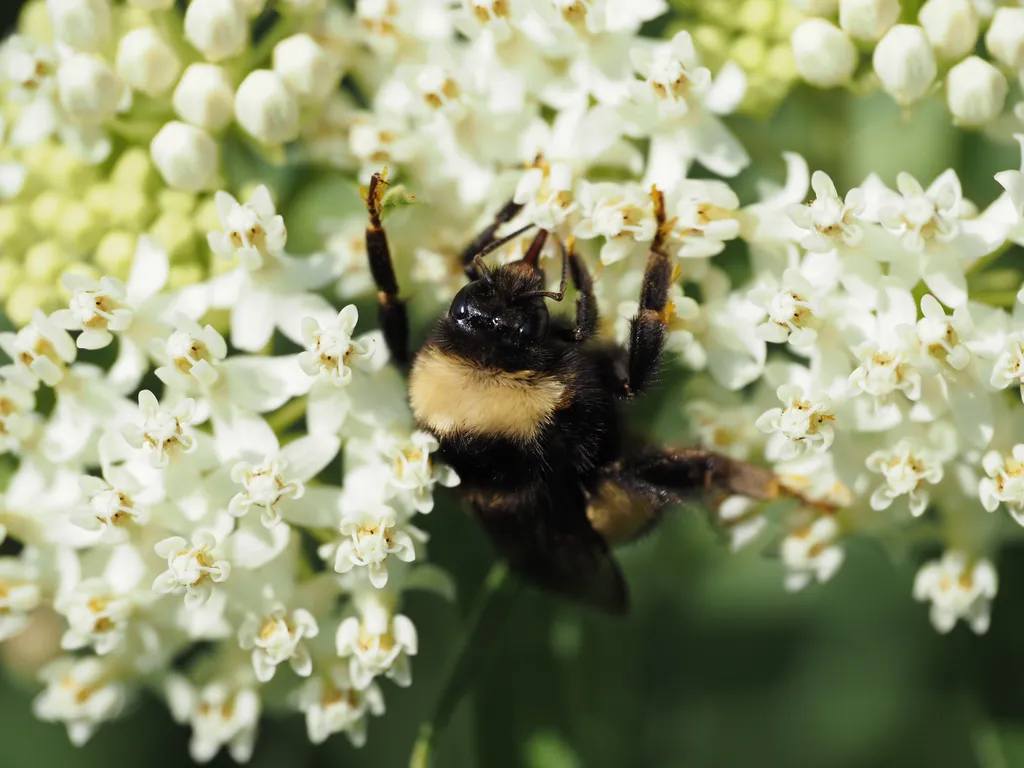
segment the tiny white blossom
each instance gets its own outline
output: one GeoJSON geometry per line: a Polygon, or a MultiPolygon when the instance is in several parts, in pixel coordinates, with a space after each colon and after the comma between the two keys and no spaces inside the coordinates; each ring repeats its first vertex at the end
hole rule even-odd
{"type": "Polygon", "coordinates": [[[572,194],[573,179],[570,167],[566,163],[542,164],[529,169],[524,173],[517,184],[513,197],[514,202],[526,206],[527,216],[540,228],[550,230],[558,229],[568,216],[577,206],[572,194]]]}
{"type": "Polygon", "coordinates": [[[925,483],[933,485],[941,481],[944,473],[941,458],[936,452],[905,437],[890,449],[877,450],[867,457],[866,465],[869,470],[883,475],[885,483],[874,491],[870,499],[871,509],[880,510],[888,508],[896,497],[907,495],[911,514],[916,517],[922,515],[931,499],[925,483]]]}
{"type": "Polygon", "coordinates": [[[197,441],[191,426],[195,412],[195,402],[190,399],[184,399],[171,409],[163,409],[151,391],[143,390],[139,395],[138,401],[141,414],[141,424],[133,424],[123,425],[121,432],[126,441],[134,448],[143,450],[148,454],[152,466],[160,468],[166,467],[177,455],[190,453],[196,449],[197,441]]]}
{"type": "Polygon", "coordinates": [[[811,395],[798,385],[784,384],[777,389],[777,396],[784,404],[784,408],[774,408],[764,412],[756,421],[757,429],[772,436],[769,442],[768,453],[771,458],[785,460],[797,457],[808,450],[825,451],[831,446],[835,436],[834,425],[836,418],[829,398],[821,394],[811,395]]]}
{"type": "Polygon", "coordinates": [[[218,366],[226,358],[228,350],[225,340],[212,326],[208,325],[202,328],[194,321],[184,316],[179,316],[176,320],[177,328],[164,343],[164,349],[156,356],[168,362],[155,369],[155,375],[167,385],[188,389],[194,381],[207,388],[212,387],[220,377],[218,366]]]}
{"type": "Polygon", "coordinates": [[[833,516],[822,516],[810,524],[788,535],[781,544],[781,556],[787,571],[784,585],[788,591],[797,591],[803,589],[813,580],[822,583],[832,578],[844,561],[844,553],[841,547],[835,543],[839,533],[839,527],[833,516]]]}
{"type": "Polygon", "coordinates": [[[409,494],[414,508],[418,513],[429,513],[433,508],[433,490],[436,483],[446,487],[453,487],[459,483],[459,478],[451,468],[432,459],[431,455],[439,449],[439,442],[429,433],[418,430],[407,440],[398,440],[388,435],[381,435],[377,441],[377,449],[390,464],[391,470],[390,483],[396,488],[409,494]]]}
{"type": "Polygon", "coordinates": [[[39,416],[34,412],[36,404],[33,389],[26,387],[10,378],[0,378],[0,454],[19,450],[23,442],[31,438],[40,422],[39,416]]]}
{"type": "Polygon", "coordinates": [[[40,310],[36,309],[29,324],[16,333],[8,332],[0,333],[0,347],[14,363],[0,369],[11,381],[34,392],[40,383],[53,387],[61,381],[66,371],[66,366],[75,360],[77,355],[75,344],[68,333],[40,310]]]}
{"type": "Polygon", "coordinates": [[[952,314],[947,316],[941,305],[933,296],[927,294],[921,298],[921,309],[923,316],[917,323],[915,329],[920,344],[924,363],[933,371],[941,370],[946,366],[955,371],[963,371],[971,361],[971,352],[964,342],[973,332],[973,321],[966,305],[957,307],[952,314]]]}
{"type": "Polygon", "coordinates": [[[225,745],[235,762],[246,763],[252,755],[261,711],[261,699],[254,686],[236,685],[217,679],[198,689],[181,677],[173,675],[167,679],[166,690],[169,706],[177,722],[191,724],[190,756],[197,762],[204,763],[210,761],[225,745]]]}
{"type": "Polygon", "coordinates": [[[990,622],[990,605],[996,594],[998,586],[997,574],[991,563],[985,559],[972,559],[962,552],[946,551],[940,560],[932,560],[922,566],[915,577],[913,595],[917,601],[931,601],[930,619],[937,632],[949,633],[958,619],[963,619],[977,635],[987,632],[990,622]]]}
{"type": "Polygon", "coordinates": [[[980,500],[986,511],[993,512],[1001,502],[1006,506],[1009,512],[1018,523],[1024,526],[1024,444],[1014,446],[1009,455],[994,451],[987,452],[981,461],[987,477],[980,480],[979,487],[980,500]]]}
{"type": "Polygon", "coordinates": [[[66,725],[71,742],[79,747],[87,742],[99,725],[118,716],[123,709],[127,699],[126,687],[118,680],[111,664],[95,656],[87,656],[78,658],[62,658],[47,666],[39,675],[47,685],[46,689],[37,696],[33,703],[33,709],[37,717],[48,722],[62,722],[66,725]]]}
{"type": "Polygon", "coordinates": [[[71,591],[55,601],[54,608],[66,617],[68,628],[61,639],[61,646],[66,650],[76,650],[91,646],[100,657],[122,648],[135,603],[129,594],[118,593],[103,577],[83,580],[71,591]]]}
{"type": "Polygon", "coordinates": [[[913,365],[913,351],[903,344],[899,334],[891,334],[889,343],[881,346],[872,341],[866,341],[855,347],[853,351],[860,365],[850,374],[849,381],[855,391],[867,394],[874,398],[876,410],[892,405],[897,392],[902,392],[909,400],[916,401],[921,397],[921,374],[913,365]]]}
{"type": "Polygon", "coordinates": [[[249,614],[239,628],[238,639],[243,650],[251,650],[253,667],[258,680],[265,683],[272,679],[278,665],[287,661],[299,677],[308,677],[312,670],[312,660],[303,639],[315,637],[320,632],[315,618],[306,609],[297,609],[289,613],[283,605],[275,605],[263,615],[249,614]]]}
{"type": "Polygon", "coordinates": [[[1010,334],[1006,337],[1003,348],[993,366],[990,381],[991,386],[998,389],[1004,389],[1009,386],[1016,384],[1020,386],[1022,400],[1024,400],[1024,331],[1018,331],[1010,334]]]}
{"type": "Polygon", "coordinates": [[[277,214],[268,189],[262,185],[255,190],[247,203],[241,204],[230,194],[220,191],[215,196],[218,213],[223,231],[209,233],[208,240],[211,249],[219,256],[227,258],[237,255],[243,265],[250,269],[258,269],[270,255],[281,255],[287,242],[287,232],[283,218],[277,214]]]}
{"type": "Polygon", "coordinates": [[[581,220],[574,229],[574,234],[578,239],[588,240],[599,236],[606,238],[600,253],[601,264],[608,265],[622,260],[635,248],[637,243],[650,243],[658,230],[650,195],[638,184],[614,183],[593,183],[582,180],[578,197],[580,205],[581,220]]]}
{"type": "Polygon", "coordinates": [[[384,675],[400,686],[405,687],[411,683],[409,658],[418,652],[418,638],[416,630],[410,619],[400,613],[392,615],[386,607],[373,605],[369,612],[361,618],[349,617],[340,624],[336,637],[336,647],[338,655],[349,659],[349,675],[354,687],[359,690],[365,690],[377,676],[384,675]]]}
{"type": "Polygon", "coordinates": [[[863,193],[857,188],[850,189],[844,200],[840,198],[830,177],[822,171],[815,171],[812,177],[811,184],[816,196],[815,200],[806,205],[791,203],[786,208],[786,212],[796,226],[809,232],[801,241],[804,248],[815,253],[824,253],[834,249],[839,242],[848,246],[857,246],[863,238],[865,224],[857,218],[866,209],[863,193]]]}
{"type": "Polygon", "coordinates": [[[75,342],[80,349],[100,349],[110,344],[113,339],[112,332],[121,332],[127,330],[133,320],[133,311],[124,305],[126,293],[124,284],[112,277],[103,277],[98,281],[73,273],[67,273],[62,278],[62,284],[72,295],[69,309],[59,310],[51,316],[51,320],[67,330],[81,331],[75,342]]]}
{"type": "Polygon", "coordinates": [[[167,560],[167,570],[160,574],[153,583],[153,590],[161,594],[184,594],[186,607],[194,608],[207,602],[213,594],[214,584],[224,582],[231,574],[231,565],[227,560],[219,559],[216,552],[218,545],[217,539],[211,532],[200,530],[193,533],[191,546],[183,537],[169,537],[157,543],[154,547],[155,554],[167,560]]]}
{"type": "Polygon", "coordinates": [[[100,531],[102,541],[109,543],[118,543],[128,538],[133,527],[146,525],[150,517],[150,509],[145,500],[148,494],[141,484],[123,468],[108,467],[104,471],[104,478],[85,475],[80,478],[81,489],[87,501],[72,514],[72,522],[85,529],[100,531]]]}
{"type": "Polygon", "coordinates": [[[37,569],[23,557],[0,557],[0,642],[10,639],[20,632],[28,622],[30,615],[41,603],[43,594],[37,579],[37,569]]]}
{"type": "Polygon", "coordinates": [[[357,359],[372,356],[374,352],[373,340],[357,341],[353,339],[353,334],[358,318],[358,309],[353,305],[347,305],[338,315],[335,323],[323,327],[313,318],[305,318],[302,325],[303,337],[307,349],[298,355],[298,362],[304,372],[311,376],[322,376],[336,386],[342,387],[350,383],[352,376],[351,364],[357,359]]]}
{"type": "Polygon", "coordinates": [[[260,521],[267,529],[280,523],[282,502],[289,499],[293,500],[301,498],[305,492],[305,485],[301,480],[290,477],[286,460],[282,458],[273,458],[256,467],[246,462],[238,462],[231,470],[231,480],[243,486],[243,490],[232,497],[228,507],[229,513],[237,517],[245,516],[253,506],[260,508],[260,521]]]}
{"type": "Polygon", "coordinates": [[[388,581],[387,558],[392,555],[403,562],[412,562],[415,558],[416,541],[422,542],[426,540],[426,534],[408,523],[400,523],[394,508],[385,505],[375,506],[369,505],[364,509],[345,511],[339,531],[344,538],[335,546],[329,545],[321,553],[329,556],[330,550],[334,551],[334,571],[345,574],[355,567],[367,567],[370,583],[378,589],[385,587],[388,581]]]}
{"type": "Polygon", "coordinates": [[[305,714],[308,737],[313,744],[321,744],[331,735],[342,732],[346,734],[354,746],[359,747],[365,745],[367,734],[367,720],[369,715],[380,716],[385,712],[382,692],[376,683],[372,683],[363,690],[358,690],[350,682],[347,665],[336,664],[325,674],[315,675],[303,684],[296,697],[297,708],[305,714]]]}
{"type": "Polygon", "coordinates": [[[818,330],[822,326],[821,309],[818,305],[816,288],[796,268],[789,268],[783,273],[781,283],[768,282],[757,287],[749,294],[752,300],[765,306],[768,316],[765,322],[757,327],[758,336],[767,341],[777,343],[790,342],[796,349],[809,347],[816,343],[818,330]]]}
{"type": "Polygon", "coordinates": [[[755,539],[767,526],[767,520],[760,512],[756,503],[751,498],[740,496],[730,496],[718,508],[718,516],[720,523],[729,534],[731,551],[737,552],[755,539]]]}

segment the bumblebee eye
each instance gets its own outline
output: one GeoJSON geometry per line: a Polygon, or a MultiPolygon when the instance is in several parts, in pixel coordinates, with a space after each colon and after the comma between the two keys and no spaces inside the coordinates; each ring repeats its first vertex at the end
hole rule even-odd
{"type": "Polygon", "coordinates": [[[518,328],[519,339],[522,341],[536,341],[544,337],[547,333],[549,322],[549,315],[548,310],[545,304],[539,302],[528,317],[518,328]]]}
{"type": "Polygon", "coordinates": [[[466,317],[468,313],[468,308],[470,291],[469,290],[472,284],[468,284],[459,291],[454,298],[451,304],[449,312],[450,316],[455,319],[462,319],[466,317]]]}

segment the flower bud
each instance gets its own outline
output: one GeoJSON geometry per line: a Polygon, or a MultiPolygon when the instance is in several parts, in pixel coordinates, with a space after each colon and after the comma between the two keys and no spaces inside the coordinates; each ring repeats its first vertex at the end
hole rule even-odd
{"type": "Polygon", "coordinates": [[[151,142],[150,153],[156,167],[167,184],[174,188],[195,192],[208,188],[216,178],[219,158],[218,144],[204,130],[176,121],[172,121],[163,126],[151,142]]]}
{"type": "Polygon", "coordinates": [[[183,120],[209,131],[217,131],[224,127],[232,120],[233,114],[234,90],[223,67],[211,64],[196,63],[189,66],[183,74],[174,92],[172,101],[175,111],[183,120]]]}
{"type": "Polygon", "coordinates": [[[127,0],[127,4],[132,7],[144,10],[167,10],[174,6],[175,0],[127,0]]]}
{"type": "Polygon", "coordinates": [[[235,117],[239,124],[254,137],[267,144],[280,144],[297,138],[299,131],[299,110],[297,101],[278,74],[269,70],[255,70],[248,75],[239,86],[235,96],[235,117]]]}
{"type": "Polygon", "coordinates": [[[797,71],[804,80],[816,86],[825,88],[841,85],[849,80],[857,67],[857,52],[853,43],[844,32],[829,22],[822,19],[812,18],[801,23],[792,33],[791,44],[797,71]]]}
{"type": "Polygon", "coordinates": [[[947,76],[947,104],[958,125],[975,126],[984,124],[994,119],[1001,113],[1007,93],[1008,87],[1006,80],[1002,73],[991,64],[976,56],[971,56],[951,68],[947,76]]]}
{"type": "Polygon", "coordinates": [[[67,113],[75,120],[88,123],[97,123],[114,116],[121,100],[122,86],[117,76],[103,60],[90,54],[78,53],[70,56],[62,63],[57,73],[57,83],[61,103],[67,113]]]}
{"type": "Polygon", "coordinates": [[[235,55],[243,51],[248,41],[249,28],[245,14],[236,0],[191,0],[185,15],[184,24],[185,38],[210,61],[216,62],[235,55]]]}
{"type": "Polygon", "coordinates": [[[925,95],[936,78],[937,66],[934,53],[922,29],[914,25],[897,25],[888,31],[876,47],[872,59],[873,67],[885,90],[901,105],[908,105],[925,95]]]}
{"type": "Polygon", "coordinates": [[[109,38],[111,33],[111,10],[108,0],[46,0],[47,9],[55,40],[78,50],[91,52],[98,51],[109,38]]]}
{"type": "Polygon", "coordinates": [[[895,24],[899,16],[900,10],[899,0],[839,0],[839,21],[841,28],[854,38],[873,42],[879,40],[883,34],[895,24]]]}
{"type": "Polygon", "coordinates": [[[996,11],[985,37],[985,45],[990,54],[1001,64],[1013,70],[1019,70],[1024,68],[1024,8],[1015,8],[1003,7],[996,11]]]}
{"type": "Polygon", "coordinates": [[[273,69],[288,88],[303,102],[322,102],[336,86],[340,73],[320,45],[309,34],[297,34],[283,40],[276,45],[273,51],[273,69]]]}
{"type": "Polygon", "coordinates": [[[119,76],[133,89],[151,96],[157,96],[169,90],[174,84],[180,71],[181,65],[173,49],[151,27],[142,27],[128,32],[121,40],[118,47],[116,59],[116,66],[119,76]]]}
{"type": "Polygon", "coordinates": [[[950,59],[959,59],[974,49],[979,33],[979,17],[971,0],[928,0],[920,10],[918,19],[929,41],[939,56],[950,59]]]}

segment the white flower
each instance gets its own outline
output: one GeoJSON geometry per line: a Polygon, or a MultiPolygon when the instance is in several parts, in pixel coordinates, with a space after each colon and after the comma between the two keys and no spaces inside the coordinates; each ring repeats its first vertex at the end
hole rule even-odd
{"type": "Polygon", "coordinates": [[[773,408],[763,413],[756,421],[757,429],[771,436],[768,448],[768,457],[779,460],[786,460],[797,457],[808,450],[825,451],[831,446],[835,436],[834,429],[835,416],[830,399],[821,394],[808,395],[800,385],[784,384],[777,389],[777,397],[785,404],[785,408],[773,408]]]}
{"type": "Polygon", "coordinates": [[[818,330],[822,324],[820,316],[821,310],[817,302],[817,289],[795,268],[789,268],[783,274],[781,283],[766,282],[751,291],[750,299],[765,306],[768,316],[765,322],[757,327],[758,336],[767,341],[777,343],[788,342],[798,349],[815,345],[818,330]]]}
{"type": "Polygon", "coordinates": [[[699,98],[709,91],[712,80],[710,70],[701,66],[690,35],[684,31],[675,35],[670,43],[656,46],[651,51],[635,50],[630,53],[634,66],[639,74],[644,77],[646,86],[654,96],[659,110],[663,115],[684,114],[691,110],[690,99],[699,98]]]}
{"type": "Polygon", "coordinates": [[[369,581],[378,589],[385,587],[388,581],[387,558],[392,555],[404,562],[412,562],[415,558],[415,543],[426,541],[426,534],[411,525],[400,523],[394,509],[386,505],[374,506],[370,504],[361,509],[345,511],[340,528],[343,538],[336,546],[328,545],[321,554],[330,556],[330,549],[334,550],[334,571],[345,574],[355,567],[368,567],[369,581]]]}
{"type": "Polygon", "coordinates": [[[195,412],[195,402],[190,399],[184,399],[171,409],[162,408],[151,391],[143,389],[138,398],[141,415],[141,424],[124,425],[121,430],[123,438],[134,448],[148,452],[152,466],[159,468],[166,467],[176,456],[194,451],[198,445],[191,426],[195,412]]]}
{"type": "Polygon", "coordinates": [[[100,657],[122,648],[135,603],[129,593],[120,592],[103,578],[94,578],[82,581],[70,592],[58,598],[54,604],[55,609],[66,617],[68,628],[61,639],[61,647],[67,650],[77,650],[91,646],[100,657]]]}
{"type": "Polygon", "coordinates": [[[526,216],[541,229],[557,230],[576,207],[572,194],[573,181],[570,167],[565,163],[550,164],[543,162],[539,165],[531,168],[522,175],[516,186],[513,197],[514,202],[526,206],[526,216]]]}
{"type": "Polygon", "coordinates": [[[218,65],[205,63],[194,63],[187,67],[174,90],[172,101],[175,112],[182,120],[207,131],[218,131],[226,126],[232,121],[234,112],[234,90],[224,68],[218,65]]]}
{"type": "Polygon", "coordinates": [[[958,307],[948,317],[936,298],[927,293],[921,300],[921,311],[923,316],[915,326],[916,334],[920,344],[924,364],[933,371],[945,370],[963,371],[971,361],[971,353],[964,341],[970,337],[973,332],[973,321],[966,305],[958,307]]]}
{"type": "Polygon", "coordinates": [[[362,617],[349,617],[340,623],[336,637],[337,655],[349,658],[349,673],[353,686],[359,690],[364,690],[370,685],[375,677],[383,674],[400,686],[405,687],[411,683],[409,656],[417,655],[418,647],[418,638],[416,630],[410,619],[401,614],[393,614],[383,605],[372,604],[370,610],[362,617]]]}
{"type": "Polygon", "coordinates": [[[249,73],[238,88],[235,97],[235,116],[237,121],[247,132],[260,141],[267,144],[281,144],[296,139],[299,134],[299,106],[298,101],[279,74],[271,70],[256,70],[249,73]]]}
{"type": "Polygon", "coordinates": [[[580,184],[578,197],[581,219],[574,229],[574,234],[577,238],[585,240],[600,236],[605,238],[600,254],[601,264],[608,265],[621,260],[631,253],[638,243],[650,243],[654,238],[657,226],[650,195],[638,184],[616,183],[593,183],[583,180],[580,184]]]}
{"type": "Polygon", "coordinates": [[[1005,340],[1005,345],[993,366],[990,383],[994,388],[1003,389],[1013,384],[1020,385],[1022,401],[1024,398],[1024,331],[1018,331],[1008,335],[1005,340]]]}
{"type": "Polygon", "coordinates": [[[215,62],[237,55],[244,50],[248,42],[249,29],[247,19],[237,0],[191,0],[185,14],[184,23],[184,34],[187,41],[204,55],[208,61],[215,62]]]}
{"type": "Polygon", "coordinates": [[[696,257],[702,258],[714,255],[724,250],[726,242],[739,236],[740,226],[737,220],[739,201],[734,191],[725,182],[700,180],[683,180],[671,193],[668,205],[670,212],[675,214],[675,222],[670,239],[681,244],[676,254],[680,258],[696,257]]]}
{"type": "Polygon", "coordinates": [[[308,677],[312,670],[312,659],[302,639],[315,637],[320,632],[315,618],[306,609],[297,609],[289,613],[283,605],[275,605],[261,617],[250,613],[243,622],[238,633],[238,640],[243,650],[251,650],[253,667],[258,680],[265,683],[272,679],[278,665],[287,661],[299,677],[308,677]]]}
{"type": "Polygon", "coordinates": [[[699,436],[700,445],[735,459],[746,460],[762,440],[761,434],[754,425],[756,410],[748,403],[733,403],[722,405],[706,400],[690,400],[685,407],[685,412],[690,420],[692,430],[699,436]]]}
{"type": "Polygon", "coordinates": [[[785,586],[788,591],[797,591],[803,589],[813,580],[822,583],[832,578],[844,561],[844,551],[835,542],[839,533],[839,527],[833,516],[822,516],[810,524],[788,535],[781,544],[781,556],[786,569],[785,586]]]}
{"type": "Polygon", "coordinates": [[[8,557],[0,557],[0,642],[10,639],[22,630],[28,622],[31,613],[38,607],[42,600],[42,591],[37,581],[37,569],[22,557],[8,557]]]}
{"type": "Polygon", "coordinates": [[[963,619],[977,635],[987,632],[990,622],[990,605],[997,592],[998,581],[995,569],[988,560],[970,558],[962,552],[946,551],[940,560],[932,560],[922,566],[915,577],[913,595],[917,601],[931,601],[930,619],[937,632],[946,633],[951,630],[958,619],[963,619]]]}
{"type": "Polygon", "coordinates": [[[118,46],[116,60],[117,72],[121,79],[132,88],[151,96],[158,96],[168,91],[174,85],[181,70],[181,65],[173,49],[152,27],[141,27],[128,32],[121,40],[118,46]]]}
{"type": "Polygon", "coordinates": [[[921,397],[921,373],[914,368],[912,361],[914,357],[913,351],[904,344],[899,334],[890,332],[888,342],[881,345],[872,341],[865,341],[854,348],[853,352],[860,364],[850,375],[849,380],[854,389],[869,395],[874,399],[876,410],[893,405],[896,392],[902,392],[909,400],[916,401],[921,397]]]}
{"type": "Polygon", "coordinates": [[[335,63],[324,50],[310,35],[303,33],[286,38],[276,45],[273,51],[273,69],[288,88],[304,103],[321,103],[337,85],[340,73],[335,63]]]}
{"type": "Polygon", "coordinates": [[[941,458],[936,452],[905,437],[892,448],[878,450],[867,456],[866,465],[870,471],[882,473],[886,484],[876,489],[870,499],[871,509],[880,510],[888,508],[897,496],[907,495],[911,513],[916,518],[925,511],[930,499],[925,483],[934,485],[943,479],[943,468],[941,458]]]}
{"type": "Polygon", "coordinates": [[[252,755],[261,711],[261,699],[253,686],[235,685],[218,679],[198,689],[186,680],[173,674],[167,679],[166,690],[169,706],[177,722],[191,724],[190,756],[197,762],[204,763],[210,761],[222,747],[227,746],[233,760],[239,763],[247,762],[252,755]]]}
{"type": "Polygon", "coordinates": [[[102,542],[117,543],[127,539],[133,526],[143,526],[149,521],[150,511],[145,499],[153,493],[147,494],[141,483],[124,468],[107,467],[104,471],[104,478],[85,475],[80,478],[81,489],[87,502],[72,515],[72,522],[87,530],[100,531],[102,542]]]}
{"type": "Polygon", "coordinates": [[[19,450],[24,442],[30,439],[40,422],[39,416],[35,412],[35,396],[33,390],[11,379],[0,377],[0,453],[14,452],[19,450]]]}
{"type": "Polygon", "coordinates": [[[839,0],[839,21],[841,28],[854,38],[871,42],[877,41],[887,30],[895,24],[900,14],[900,0],[839,0]]]}
{"type": "Polygon", "coordinates": [[[787,205],[786,212],[796,226],[810,233],[800,241],[804,248],[815,253],[826,253],[841,243],[850,246],[857,246],[863,239],[865,224],[857,218],[865,210],[865,201],[862,191],[856,187],[848,191],[845,200],[840,198],[830,177],[822,171],[815,171],[810,182],[817,198],[805,206],[795,203],[787,205]]]}
{"type": "Polygon", "coordinates": [[[55,40],[82,51],[97,51],[104,45],[111,35],[111,10],[109,0],[46,0],[47,9],[55,40]]]}
{"type": "Polygon", "coordinates": [[[433,487],[439,483],[447,488],[459,484],[459,478],[449,466],[431,460],[431,454],[439,449],[439,442],[429,433],[418,430],[406,440],[400,440],[390,435],[380,434],[376,441],[376,448],[389,463],[391,468],[390,483],[396,488],[407,493],[411,499],[413,508],[419,513],[429,513],[433,508],[433,487]]]}
{"type": "Polygon", "coordinates": [[[215,385],[220,377],[219,367],[227,355],[227,344],[221,335],[209,324],[203,328],[189,318],[180,315],[176,320],[177,328],[166,341],[158,358],[163,358],[168,363],[155,369],[155,375],[166,384],[185,390],[190,388],[194,380],[206,389],[215,385]]]}
{"type": "Polygon", "coordinates": [[[211,248],[220,257],[230,258],[236,255],[245,267],[252,270],[260,268],[268,256],[282,254],[287,241],[287,232],[283,218],[278,215],[268,189],[262,185],[255,190],[247,203],[241,205],[232,195],[219,190],[215,197],[219,218],[224,231],[208,233],[208,241],[211,248]]]}
{"type": "Polygon", "coordinates": [[[40,310],[36,309],[29,324],[16,333],[6,332],[0,334],[0,347],[14,363],[0,368],[1,373],[20,386],[35,391],[40,383],[53,387],[64,377],[66,366],[75,360],[77,354],[75,344],[68,333],[40,310]]]}
{"type": "Polygon", "coordinates": [[[322,328],[315,318],[305,318],[302,325],[303,339],[307,349],[298,355],[299,365],[307,375],[325,378],[336,386],[342,387],[351,382],[352,376],[351,364],[356,359],[373,356],[375,350],[371,339],[356,342],[352,336],[358,319],[358,309],[353,305],[348,305],[338,315],[334,323],[322,328]]]}
{"type": "Polygon", "coordinates": [[[70,56],[63,61],[57,72],[57,83],[61,104],[71,118],[84,123],[99,123],[114,116],[122,100],[122,86],[116,74],[101,58],[90,54],[78,53],[70,56]]]}
{"type": "Polygon", "coordinates": [[[998,507],[999,503],[1003,503],[1017,522],[1024,526],[1024,444],[1014,446],[1010,455],[1003,454],[997,451],[991,451],[985,454],[982,464],[988,478],[982,478],[979,484],[979,495],[982,504],[987,511],[992,512],[998,507]]]}
{"type": "Polygon", "coordinates": [[[325,504],[323,493],[312,499],[305,498],[307,482],[320,472],[337,454],[341,442],[335,437],[321,434],[304,436],[289,443],[279,452],[255,464],[242,460],[232,467],[231,480],[243,488],[230,499],[227,512],[236,517],[246,516],[255,506],[259,511],[261,524],[268,529],[279,524],[283,518],[305,519],[305,513],[314,511],[307,508],[325,504]]]}
{"type": "Polygon", "coordinates": [[[758,504],[748,497],[740,496],[731,496],[724,500],[717,511],[720,524],[729,532],[731,552],[737,552],[756,538],[767,526],[767,521],[758,508],[758,504]]]}
{"type": "Polygon", "coordinates": [[[37,717],[48,722],[62,722],[66,725],[71,742],[78,747],[86,743],[99,725],[118,716],[126,703],[127,693],[124,685],[117,680],[112,664],[92,655],[78,658],[62,658],[44,668],[39,677],[47,684],[46,689],[37,696],[33,703],[33,710],[37,717]]]}
{"type": "Polygon", "coordinates": [[[928,0],[919,11],[918,20],[933,47],[941,57],[949,59],[958,59],[973,51],[978,38],[980,24],[979,17],[971,0],[928,0]]]}
{"type": "Polygon", "coordinates": [[[56,312],[51,316],[51,320],[67,330],[81,331],[75,343],[81,349],[98,349],[107,346],[114,339],[111,331],[120,332],[127,330],[132,321],[133,312],[124,305],[126,293],[124,284],[115,278],[104,277],[97,281],[75,273],[67,273],[62,278],[62,284],[72,295],[69,309],[56,312]]]}
{"type": "Polygon", "coordinates": [[[946,85],[948,106],[956,122],[961,125],[976,126],[989,122],[994,119],[1001,113],[1008,89],[1005,77],[993,66],[977,56],[972,56],[965,59],[949,70],[946,85]]]}
{"type": "Polygon", "coordinates": [[[1024,8],[1001,7],[996,10],[985,36],[985,48],[999,63],[1011,70],[1019,70],[1024,68],[1024,8]]]}
{"type": "Polygon", "coordinates": [[[163,539],[153,547],[157,555],[167,560],[167,570],[156,577],[152,589],[159,594],[184,594],[186,607],[194,608],[209,601],[214,591],[214,584],[224,582],[231,574],[231,564],[226,560],[217,558],[218,540],[210,531],[198,530],[193,534],[191,546],[184,538],[176,536],[163,539]]]}
{"type": "Polygon", "coordinates": [[[855,45],[845,32],[824,19],[812,18],[802,22],[792,33],[790,42],[797,71],[803,80],[819,87],[828,88],[845,84],[852,76],[857,66],[857,53],[855,45]]]}
{"type": "Polygon", "coordinates": [[[312,744],[322,744],[332,734],[344,732],[355,747],[361,747],[366,743],[367,715],[381,716],[384,712],[384,700],[380,689],[375,682],[362,690],[354,688],[349,679],[348,666],[335,664],[327,673],[314,676],[303,684],[296,697],[297,708],[305,714],[308,735],[312,744]]]}
{"type": "Polygon", "coordinates": [[[211,187],[217,177],[219,162],[219,146],[210,135],[200,128],[177,121],[170,121],[162,127],[151,142],[150,153],[154,163],[166,183],[174,188],[190,192],[197,192],[211,187]]]}
{"type": "Polygon", "coordinates": [[[900,24],[891,28],[876,46],[872,59],[873,68],[881,81],[884,89],[902,106],[908,105],[924,96],[932,85],[937,74],[937,66],[934,53],[924,32],[919,26],[900,24]]]}

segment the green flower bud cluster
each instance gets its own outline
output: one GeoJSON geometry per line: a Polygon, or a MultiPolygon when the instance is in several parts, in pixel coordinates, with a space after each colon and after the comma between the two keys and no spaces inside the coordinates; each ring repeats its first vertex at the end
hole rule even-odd
{"type": "Polygon", "coordinates": [[[783,0],[672,0],[672,6],[678,13],[673,27],[690,31],[703,63],[715,72],[729,60],[740,66],[748,77],[748,88],[740,109],[744,113],[762,116],[773,112],[798,80],[789,39],[792,31],[804,18],[800,12],[783,0]]]}

